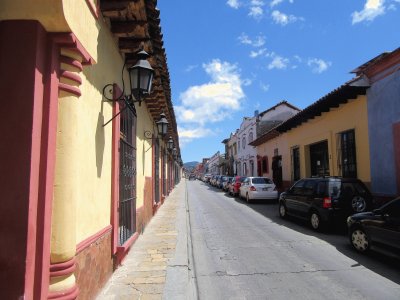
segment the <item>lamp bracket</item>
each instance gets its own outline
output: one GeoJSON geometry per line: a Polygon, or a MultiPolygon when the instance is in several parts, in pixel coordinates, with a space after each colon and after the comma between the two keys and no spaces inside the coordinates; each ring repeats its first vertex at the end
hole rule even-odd
{"type": "MultiPolygon", "coordinates": [[[[135,117],[137,116],[136,109],[134,105],[134,102],[130,101],[131,97],[130,99],[129,96],[122,96],[124,97],[114,100],[109,100],[114,102],[117,101],[123,101],[125,102],[125,106],[115,115],[108,121],[104,124],[103,125],[102,127],[104,127],[108,124],[124,111],[128,108],[135,117]]],[[[108,99],[106,97],[107,101],[108,99]]]]}
{"type": "Polygon", "coordinates": [[[152,139],[153,136],[151,131],[144,131],[144,137],[147,139],[152,139]]]}

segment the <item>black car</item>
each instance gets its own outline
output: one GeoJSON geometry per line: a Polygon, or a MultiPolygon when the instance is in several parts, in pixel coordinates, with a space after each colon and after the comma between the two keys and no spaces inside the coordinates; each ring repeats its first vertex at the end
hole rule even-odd
{"type": "Polygon", "coordinates": [[[279,200],[279,215],[283,218],[289,215],[309,220],[313,229],[318,230],[324,225],[338,221],[344,225],[348,216],[357,213],[372,210],[373,206],[373,198],[367,187],[360,180],[351,178],[329,177],[318,177],[316,178],[306,178],[298,181],[287,191],[281,194],[279,200]]]}
{"type": "Polygon", "coordinates": [[[370,212],[359,213],[348,217],[347,222],[349,230],[349,237],[351,245],[359,252],[364,253],[368,252],[372,248],[379,250],[389,251],[400,256],[400,197],[397,198],[370,212]]]}

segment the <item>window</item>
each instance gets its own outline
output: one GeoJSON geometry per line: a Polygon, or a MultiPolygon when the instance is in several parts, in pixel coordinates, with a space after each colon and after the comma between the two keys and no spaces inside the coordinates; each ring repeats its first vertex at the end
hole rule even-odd
{"type": "Polygon", "coordinates": [[[250,176],[254,176],[255,175],[254,172],[254,161],[251,160],[250,163],[250,176]]]}
{"type": "Polygon", "coordinates": [[[248,141],[250,144],[253,140],[253,133],[254,132],[250,131],[248,141]]]}
{"type": "Polygon", "coordinates": [[[344,177],[357,178],[356,150],[355,141],[355,134],[354,130],[350,130],[337,134],[337,143],[338,165],[339,173],[344,177]]]}
{"type": "Polygon", "coordinates": [[[245,149],[246,143],[246,139],[244,136],[242,139],[242,148],[245,149]]]}
{"type": "Polygon", "coordinates": [[[240,150],[240,140],[238,140],[238,153],[240,150]]]}
{"type": "Polygon", "coordinates": [[[299,180],[301,181],[296,182],[292,188],[291,189],[291,193],[297,195],[298,195],[302,194],[303,190],[303,186],[304,182],[303,180],[299,180]]]}
{"type": "Polygon", "coordinates": [[[303,195],[308,196],[309,196],[313,195],[314,191],[315,183],[315,181],[311,180],[307,181],[306,180],[303,191],[303,195]]]}
{"type": "Polygon", "coordinates": [[[252,181],[253,184],[273,184],[272,180],[268,178],[262,177],[255,177],[257,178],[253,178],[252,181]]]}

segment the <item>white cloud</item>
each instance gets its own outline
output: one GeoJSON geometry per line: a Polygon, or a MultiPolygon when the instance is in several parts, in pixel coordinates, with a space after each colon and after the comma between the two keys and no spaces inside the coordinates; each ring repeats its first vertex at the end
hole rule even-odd
{"type": "Polygon", "coordinates": [[[251,8],[250,6],[250,11],[248,15],[256,19],[261,19],[264,13],[264,11],[262,7],[258,6],[252,6],[251,8]]]}
{"type": "Polygon", "coordinates": [[[209,64],[203,64],[203,68],[211,78],[211,82],[204,84],[190,87],[180,95],[181,105],[175,107],[177,115],[178,121],[185,124],[197,124],[201,127],[207,124],[221,121],[230,116],[233,111],[240,109],[241,101],[245,96],[241,86],[249,82],[241,80],[239,71],[236,65],[227,62],[223,62],[218,59],[214,59],[209,64]]]}
{"type": "Polygon", "coordinates": [[[273,7],[283,2],[285,0],[274,0],[270,2],[270,7],[273,7]]]}
{"type": "Polygon", "coordinates": [[[269,90],[270,86],[269,84],[265,84],[261,82],[260,83],[260,88],[265,92],[267,92],[269,90]]]}
{"type": "Polygon", "coordinates": [[[278,55],[275,55],[271,63],[268,66],[268,68],[269,70],[274,69],[285,69],[287,68],[290,61],[289,60],[289,59],[283,57],[278,55]]]}
{"type": "Polygon", "coordinates": [[[254,40],[250,39],[249,36],[244,33],[242,33],[238,38],[239,42],[243,44],[250,45],[254,47],[262,47],[265,43],[265,36],[262,35],[256,36],[254,40]]]}
{"type": "Polygon", "coordinates": [[[301,20],[301,21],[305,19],[301,17],[297,17],[293,15],[288,15],[281,12],[277,10],[273,10],[275,11],[272,11],[271,16],[273,20],[276,24],[281,24],[279,25],[285,26],[290,23],[292,23],[301,20]]]}
{"type": "Polygon", "coordinates": [[[229,0],[225,3],[227,3],[227,5],[235,9],[238,9],[240,5],[239,1],[237,0],[229,0]]]}
{"type": "MultiPolygon", "coordinates": [[[[270,6],[271,8],[280,4],[286,0],[273,0],[270,2],[270,6]]],[[[288,0],[289,3],[293,4],[294,2],[294,0],[288,0]]]]}
{"type": "Polygon", "coordinates": [[[252,58],[255,58],[261,56],[265,53],[266,54],[267,49],[265,48],[261,48],[263,49],[260,49],[256,51],[251,51],[249,56],[252,58]]]}
{"type": "Polygon", "coordinates": [[[198,67],[198,65],[190,65],[186,67],[185,72],[190,72],[198,67]]]}
{"type": "Polygon", "coordinates": [[[201,138],[214,135],[215,133],[214,131],[208,128],[200,127],[184,127],[178,126],[178,130],[180,146],[184,146],[185,144],[190,143],[193,139],[200,138],[201,138]]]}
{"type": "Polygon", "coordinates": [[[311,66],[313,74],[314,73],[318,73],[319,74],[327,70],[332,64],[331,62],[316,58],[310,58],[307,63],[310,68],[311,66]]]}
{"type": "Polygon", "coordinates": [[[294,55],[295,60],[300,63],[302,62],[302,58],[298,55],[294,55]]]}
{"type": "Polygon", "coordinates": [[[377,17],[384,14],[385,12],[385,0],[366,0],[364,7],[361,11],[356,11],[352,13],[352,24],[354,24],[365,21],[372,21],[377,17]]]}
{"type": "Polygon", "coordinates": [[[242,84],[245,86],[250,86],[252,84],[252,80],[248,78],[244,79],[243,78],[242,84]]]}

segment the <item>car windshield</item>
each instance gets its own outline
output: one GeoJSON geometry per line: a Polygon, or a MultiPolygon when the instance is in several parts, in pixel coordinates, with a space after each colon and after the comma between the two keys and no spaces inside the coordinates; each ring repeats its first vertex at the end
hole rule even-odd
{"type": "Polygon", "coordinates": [[[253,178],[252,181],[253,184],[272,184],[273,182],[268,178],[259,177],[257,178],[253,178]]]}
{"type": "Polygon", "coordinates": [[[247,178],[245,177],[240,177],[239,180],[241,182],[242,182],[247,178]]]}

